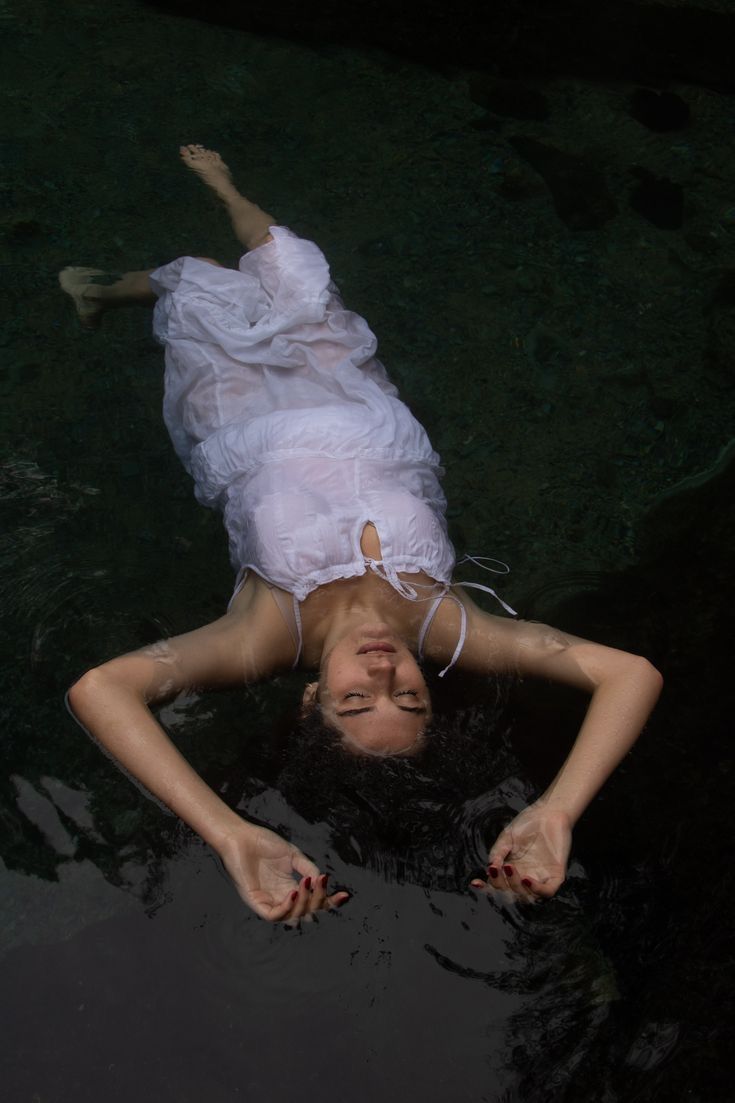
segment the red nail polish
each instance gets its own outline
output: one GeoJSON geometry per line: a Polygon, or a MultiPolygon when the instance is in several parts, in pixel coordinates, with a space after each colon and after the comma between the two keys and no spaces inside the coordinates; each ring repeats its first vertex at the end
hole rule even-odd
{"type": "Polygon", "coordinates": [[[322,888],[326,888],[327,883],[328,879],[328,874],[325,874],[320,877],[320,881],[322,888]]]}
{"type": "Polygon", "coordinates": [[[488,871],[490,876],[494,879],[495,879],[499,876],[499,872],[496,868],[492,867],[490,867],[488,871]]]}
{"type": "Polygon", "coordinates": [[[349,896],[343,898],[336,902],[338,907],[344,906],[343,905],[349,900],[349,896]]]}
{"type": "Polygon", "coordinates": [[[526,878],[522,879],[521,883],[524,887],[531,888],[532,886],[532,882],[529,878],[526,878]]]}
{"type": "Polygon", "coordinates": [[[513,873],[513,868],[509,865],[503,865],[503,872],[506,877],[512,877],[513,873]]]}
{"type": "Polygon", "coordinates": [[[304,887],[308,892],[311,888],[311,877],[307,877],[304,882],[304,887]]]}
{"type": "Polygon", "coordinates": [[[292,892],[291,897],[291,902],[293,902],[297,899],[298,895],[298,890],[292,892]]]}

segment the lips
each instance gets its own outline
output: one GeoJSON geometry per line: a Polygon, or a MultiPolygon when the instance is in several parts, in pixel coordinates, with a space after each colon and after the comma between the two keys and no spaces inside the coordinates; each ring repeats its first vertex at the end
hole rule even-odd
{"type": "Polygon", "coordinates": [[[375,652],[394,653],[396,652],[396,648],[388,642],[378,641],[374,641],[363,645],[358,649],[357,653],[358,655],[371,653],[375,652]]]}

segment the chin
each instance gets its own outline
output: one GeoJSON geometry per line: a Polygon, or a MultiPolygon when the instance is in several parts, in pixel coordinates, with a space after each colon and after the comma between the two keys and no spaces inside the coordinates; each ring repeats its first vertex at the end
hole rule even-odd
{"type": "Polygon", "coordinates": [[[421,751],[424,745],[424,734],[420,733],[412,742],[396,747],[381,745],[371,745],[358,742],[342,734],[342,745],[347,752],[356,756],[378,758],[413,757],[421,751]]]}
{"type": "Polygon", "coordinates": [[[367,622],[357,627],[353,634],[365,636],[369,638],[378,638],[388,636],[399,638],[392,627],[386,623],[382,622],[367,622]]]}

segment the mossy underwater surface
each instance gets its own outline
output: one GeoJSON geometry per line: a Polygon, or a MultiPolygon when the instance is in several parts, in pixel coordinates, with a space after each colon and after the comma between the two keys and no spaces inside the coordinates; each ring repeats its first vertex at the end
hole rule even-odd
{"type": "Polygon", "coordinates": [[[303,44],[180,19],[125,1],[30,3],[0,12],[6,45],[1,221],[7,283],[1,418],[10,448],[0,468],[3,507],[3,930],[7,1099],[240,1099],[265,1090],[276,1101],[337,1083],[354,1098],[635,1100],[728,1098],[721,1032],[732,987],[721,964],[732,891],[727,881],[728,706],[733,478],[734,211],[731,98],[696,85],[669,85],[663,107],[635,83],[561,78],[517,86],[457,68],[442,72],[373,50],[303,44]],[[571,881],[556,900],[529,914],[505,912],[463,891],[488,839],[482,832],[554,775],[574,729],[576,703],[520,687],[510,743],[498,735],[486,759],[490,795],[452,810],[447,844],[415,850],[435,878],[399,877],[381,852],[339,856],[325,824],[304,821],[271,783],[260,750],[299,688],[288,679],[241,693],[176,701],[162,716],[180,746],[227,799],[289,835],[355,893],[349,908],[298,934],[260,923],[241,906],[210,855],[111,765],[66,716],[62,694],[81,671],[117,653],[212,620],[225,608],[232,580],[220,518],[198,507],[161,424],[162,362],[145,310],[111,313],[96,334],[82,333],[55,277],[66,263],[116,270],[151,267],[185,253],[236,263],[239,250],[222,211],[177,159],[178,144],[195,140],[222,151],[243,191],[324,249],[347,305],[365,315],[380,340],[379,355],[444,458],[451,533],[458,551],[500,557],[513,567],[500,592],[526,614],[649,655],[666,673],[668,691],[646,735],[578,827],[571,881]],[[673,130],[655,122],[668,103],[673,130]]]}

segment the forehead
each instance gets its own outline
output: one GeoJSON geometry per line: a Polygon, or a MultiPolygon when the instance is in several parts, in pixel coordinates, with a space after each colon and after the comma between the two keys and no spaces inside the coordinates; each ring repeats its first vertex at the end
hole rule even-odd
{"type": "Polygon", "coordinates": [[[355,752],[379,755],[409,754],[417,751],[423,743],[424,730],[427,718],[425,714],[395,712],[388,718],[377,713],[367,713],[356,716],[339,717],[332,713],[329,718],[330,724],[336,727],[346,748],[355,752]]]}

